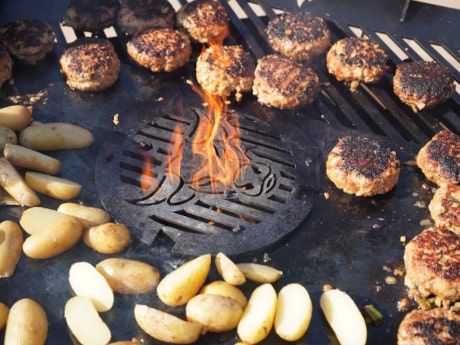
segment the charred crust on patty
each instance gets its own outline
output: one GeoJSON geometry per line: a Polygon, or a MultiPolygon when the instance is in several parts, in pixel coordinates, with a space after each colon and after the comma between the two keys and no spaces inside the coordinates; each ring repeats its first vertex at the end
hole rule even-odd
{"type": "Polygon", "coordinates": [[[99,31],[112,25],[116,24],[118,12],[120,8],[120,2],[117,0],[70,0],[64,17],[63,24],[71,27],[78,31],[99,31]]]}
{"type": "Polygon", "coordinates": [[[6,48],[4,48],[1,44],[0,47],[0,87],[7,81],[12,78],[13,74],[13,69],[14,63],[11,57],[6,48]]]}
{"type": "Polygon", "coordinates": [[[434,221],[438,229],[444,230],[448,229],[460,236],[460,186],[453,184],[445,184],[436,190],[429,205],[430,214],[434,221]]]}

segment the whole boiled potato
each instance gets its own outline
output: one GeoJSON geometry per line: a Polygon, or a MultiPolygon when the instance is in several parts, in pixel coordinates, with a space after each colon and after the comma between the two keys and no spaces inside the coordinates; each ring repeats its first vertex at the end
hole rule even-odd
{"type": "Polygon", "coordinates": [[[12,221],[7,220],[0,223],[0,278],[8,277],[12,276],[16,268],[16,266],[21,256],[22,251],[23,239],[23,233],[21,229],[18,224],[12,221]]]}
{"type": "Polygon", "coordinates": [[[243,311],[247,304],[247,299],[243,292],[237,287],[226,282],[222,280],[216,280],[204,285],[200,291],[201,294],[213,294],[231,298],[235,300],[235,301],[242,307],[243,311]]]}
{"type": "Polygon", "coordinates": [[[113,254],[121,252],[127,247],[128,247],[131,241],[131,234],[126,225],[118,223],[109,222],[100,225],[94,226],[85,231],[83,235],[83,240],[86,245],[100,253],[107,254],[113,254]]]}
{"type": "Polygon", "coordinates": [[[6,324],[9,312],[9,310],[8,306],[3,303],[0,302],[0,331],[3,329],[6,324]]]}
{"type": "Polygon", "coordinates": [[[102,209],[71,202],[67,202],[60,204],[57,210],[62,213],[75,216],[81,221],[85,229],[106,223],[110,221],[110,216],[108,212],[102,209]]]}

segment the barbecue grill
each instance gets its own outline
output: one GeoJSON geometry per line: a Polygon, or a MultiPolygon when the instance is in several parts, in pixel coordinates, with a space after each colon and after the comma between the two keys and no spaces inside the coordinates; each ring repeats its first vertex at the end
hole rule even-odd
{"type": "MultiPolygon", "coordinates": [[[[224,251],[238,262],[252,261],[271,264],[284,271],[284,277],[274,285],[277,289],[289,282],[299,282],[309,290],[315,306],[310,331],[295,344],[337,344],[319,310],[319,298],[323,284],[330,284],[349,292],[358,305],[373,304],[383,312],[384,320],[379,327],[369,326],[369,344],[394,344],[398,326],[404,314],[398,310],[397,302],[408,295],[401,276],[395,275],[394,270],[402,267],[404,236],[408,240],[421,231],[428,216],[426,206],[432,195],[432,187],[411,162],[419,148],[437,131],[445,127],[460,134],[459,43],[456,28],[460,15],[456,10],[419,3],[411,4],[401,24],[400,19],[403,1],[379,2],[350,0],[339,2],[330,0],[289,2],[278,0],[223,2],[231,16],[232,32],[229,42],[243,44],[257,59],[272,51],[266,43],[264,30],[268,21],[281,11],[304,10],[325,18],[331,31],[332,41],[352,35],[373,37],[387,49],[392,70],[401,61],[432,59],[449,66],[457,82],[457,92],[448,102],[416,114],[393,95],[391,72],[376,85],[362,85],[356,93],[327,74],[321,57],[313,65],[322,83],[321,92],[312,104],[293,110],[276,110],[259,105],[251,95],[245,95],[243,102],[229,106],[229,116],[238,116],[242,147],[252,160],[250,168],[233,189],[216,193],[190,188],[185,177],[169,183],[165,177],[166,155],[177,124],[182,123],[181,142],[188,143],[198,122],[204,116],[202,101],[185,80],[193,79],[197,47],[190,63],[175,72],[154,74],[130,62],[124,47],[127,37],[113,28],[97,33],[73,32],[60,27],[67,3],[58,0],[17,2],[4,0],[0,12],[0,24],[15,18],[40,18],[52,24],[58,36],[56,53],[38,67],[15,65],[14,83],[2,87],[0,102],[4,106],[15,102],[34,105],[34,119],[45,122],[62,121],[80,124],[95,133],[95,143],[87,149],[51,153],[62,161],[61,176],[83,183],[83,191],[76,202],[107,209],[115,220],[128,224],[135,235],[132,245],[120,255],[149,262],[165,274],[189,257],[206,252],[224,251]],[[357,198],[338,191],[325,177],[324,165],[325,157],[338,138],[345,134],[362,134],[382,141],[395,150],[403,163],[400,180],[394,190],[386,195],[370,198],[357,198]],[[112,88],[100,93],[85,93],[69,90],[57,68],[59,55],[70,40],[83,35],[105,36],[113,42],[122,62],[119,80],[112,88]],[[139,189],[138,182],[147,156],[151,157],[156,186],[148,193],[139,189]]],[[[23,256],[13,277],[0,280],[0,300],[10,305],[20,297],[33,297],[43,305],[50,321],[48,344],[71,342],[63,317],[64,303],[72,294],[67,278],[70,263],[83,260],[95,264],[107,256],[91,251],[82,243],[56,258],[38,261],[23,256]]],[[[180,315],[182,311],[163,307],[153,293],[139,296],[117,296],[114,309],[102,315],[112,331],[114,341],[137,337],[147,344],[158,344],[137,328],[132,311],[135,302],[145,303],[180,315]]],[[[199,339],[200,344],[235,344],[235,331],[222,334],[207,334],[199,339]]],[[[22,210],[18,207],[1,207],[0,218],[18,220],[22,210]]],[[[59,202],[42,196],[43,206],[56,208],[59,202]]],[[[263,344],[283,344],[276,335],[271,334],[263,344]]],[[[248,296],[255,285],[247,282],[242,288],[248,296]]],[[[176,9],[185,1],[170,1],[176,9]]],[[[213,270],[210,279],[219,278],[213,270]]]]}

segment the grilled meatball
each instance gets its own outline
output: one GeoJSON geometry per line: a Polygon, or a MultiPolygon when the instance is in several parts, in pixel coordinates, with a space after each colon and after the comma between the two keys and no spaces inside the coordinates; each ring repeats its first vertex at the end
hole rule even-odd
{"type": "Polygon", "coordinates": [[[195,0],[182,6],[177,13],[176,22],[177,27],[187,33],[193,41],[204,43],[211,43],[222,44],[224,40],[229,34],[229,16],[224,6],[216,0],[195,0]]]}
{"type": "Polygon", "coordinates": [[[118,24],[122,31],[131,35],[137,34],[146,29],[154,27],[161,28],[170,27],[168,28],[173,28],[175,23],[175,11],[171,4],[166,0],[123,0],[118,14],[118,24]]]}
{"type": "Polygon", "coordinates": [[[376,83],[386,73],[387,67],[388,56],[376,41],[370,39],[355,37],[348,37],[340,40],[333,44],[326,56],[326,63],[329,73],[333,74],[337,80],[348,82],[352,90],[356,90],[360,82],[367,83],[376,83]]]}
{"type": "Polygon", "coordinates": [[[396,153],[375,140],[359,136],[345,136],[340,138],[335,146],[328,155],[326,163],[326,173],[329,179],[340,189],[349,194],[354,194],[358,196],[370,196],[387,193],[394,188],[398,181],[400,172],[400,163],[396,156],[396,153]]]}
{"type": "Polygon", "coordinates": [[[103,39],[82,39],[77,41],[74,45],[65,50],[60,59],[61,72],[65,75],[67,84],[71,89],[75,89],[83,91],[100,91],[108,88],[114,84],[118,77],[120,66],[120,61],[110,41],[103,39]]]}
{"type": "Polygon", "coordinates": [[[169,28],[151,28],[131,38],[127,45],[127,52],[138,64],[149,69],[153,72],[169,72],[181,67],[187,63],[191,55],[191,46],[189,38],[184,34],[176,30],[169,28]]]}
{"type": "Polygon", "coordinates": [[[460,186],[453,184],[446,184],[437,189],[429,205],[430,214],[438,228],[442,230],[446,229],[450,230],[460,236],[460,186]]]}
{"type": "Polygon", "coordinates": [[[241,46],[219,46],[213,45],[202,51],[197,60],[196,67],[196,78],[201,87],[211,94],[226,97],[236,92],[236,99],[241,101],[242,93],[251,91],[254,79],[255,61],[251,55],[241,46]]]}
{"type": "Polygon", "coordinates": [[[64,25],[69,26],[79,31],[98,31],[115,24],[120,6],[119,0],[70,0],[69,4],[67,8],[63,22],[64,25]]]}
{"type": "Polygon", "coordinates": [[[453,307],[449,309],[441,308],[435,308],[426,311],[422,310],[414,310],[406,314],[398,329],[397,340],[397,345],[433,345],[437,344],[450,345],[460,345],[460,307],[453,307]]]}
{"type": "Polygon", "coordinates": [[[268,23],[266,31],[269,43],[275,51],[283,55],[299,60],[308,60],[323,53],[330,46],[330,33],[326,23],[322,18],[314,16],[307,12],[286,12],[273,19],[268,23]]]}
{"type": "Polygon", "coordinates": [[[417,166],[421,169],[427,179],[439,186],[448,183],[458,184],[460,181],[460,137],[452,132],[447,130],[442,130],[434,135],[431,140],[424,145],[417,154],[416,159],[417,166]]]}
{"type": "Polygon", "coordinates": [[[49,54],[53,51],[56,41],[56,37],[51,25],[43,21],[35,19],[18,19],[5,25],[0,31],[3,44],[12,56],[16,58],[24,64],[34,65],[38,64],[49,54]]]}
{"type": "Polygon", "coordinates": [[[0,87],[7,81],[12,78],[13,61],[7,50],[2,46],[0,44],[0,87]]]}
{"type": "Polygon", "coordinates": [[[402,102],[412,107],[413,111],[417,112],[425,108],[429,108],[446,101],[454,94],[455,90],[454,79],[448,68],[435,62],[421,61],[403,63],[397,66],[393,80],[393,86],[394,92],[402,102]]]}
{"type": "Polygon", "coordinates": [[[290,58],[272,53],[258,60],[254,74],[253,93],[258,98],[258,102],[264,105],[284,109],[291,109],[303,105],[311,103],[319,91],[320,87],[318,75],[310,68],[290,58]]]}
{"type": "Polygon", "coordinates": [[[460,298],[460,237],[449,230],[442,231],[432,227],[424,230],[416,236],[406,245],[404,255],[404,260],[406,271],[405,284],[417,294],[426,297],[432,295],[436,296],[440,304],[446,306],[460,298]]]}

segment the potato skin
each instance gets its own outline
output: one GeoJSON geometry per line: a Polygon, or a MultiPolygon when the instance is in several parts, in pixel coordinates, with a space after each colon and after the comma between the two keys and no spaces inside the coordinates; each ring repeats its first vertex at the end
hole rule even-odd
{"type": "Polygon", "coordinates": [[[0,149],[3,150],[6,144],[16,144],[17,142],[17,137],[14,131],[9,128],[2,126],[0,126],[0,149]]]}
{"type": "Polygon", "coordinates": [[[234,300],[242,307],[243,311],[246,306],[248,301],[246,297],[242,291],[237,287],[226,282],[222,280],[216,280],[209,283],[202,287],[200,291],[201,294],[215,294],[234,299],[234,300]]]}
{"type": "Polygon", "coordinates": [[[17,264],[21,256],[22,251],[23,239],[23,233],[19,225],[12,221],[7,220],[0,223],[0,278],[4,278],[11,277],[14,273],[17,264]]]}
{"type": "Polygon", "coordinates": [[[155,289],[159,282],[160,278],[160,273],[155,267],[149,264],[136,260],[121,258],[109,258],[100,262],[96,265],[96,269],[103,275],[114,292],[124,294],[140,294],[149,292],[155,289]]]}
{"type": "Polygon", "coordinates": [[[85,231],[83,235],[83,240],[86,245],[100,253],[107,254],[113,254],[121,252],[130,244],[131,238],[131,234],[126,225],[118,223],[109,222],[100,225],[94,226],[85,231]]]}
{"type": "Polygon", "coordinates": [[[0,303],[0,332],[5,327],[7,320],[9,312],[9,310],[8,306],[1,302],[0,303]]]}
{"type": "Polygon", "coordinates": [[[79,203],[68,202],[60,204],[57,210],[62,213],[75,216],[81,221],[85,229],[106,223],[110,221],[110,217],[109,213],[102,209],[78,204],[79,203]]]}
{"type": "Polygon", "coordinates": [[[23,129],[29,125],[32,121],[32,114],[30,110],[26,106],[22,105],[13,105],[0,108],[0,125],[11,129],[14,131],[19,131],[23,129]]]}

